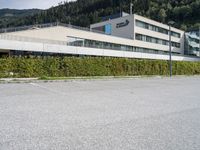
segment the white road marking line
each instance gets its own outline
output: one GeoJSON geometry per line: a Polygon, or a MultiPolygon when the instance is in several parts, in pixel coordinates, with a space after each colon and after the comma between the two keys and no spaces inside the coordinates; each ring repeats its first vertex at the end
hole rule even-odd
{"type": "Polygon", "coordinates": [[[56,90],[51,89],[44,86],[42,86],[36,83],[30,83],[30,85],[44,89],[52,93],[64,95],[67,94],[56,90]]]}

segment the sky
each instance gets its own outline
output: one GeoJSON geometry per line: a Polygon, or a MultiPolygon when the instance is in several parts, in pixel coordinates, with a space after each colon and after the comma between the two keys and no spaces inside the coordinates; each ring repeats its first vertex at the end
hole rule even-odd
{"type": "MultiPolygon", "coordinates": [[[[17,9],[29,9],[33,8],[46,9],[51,7],[54,6],[58,5],[59,2],[64,1],[68,1],[66,0],[0,0],[0,9],[4,8],[17,9]]],[[[67,0],[70,1],[76,1],[74,0],[67,0]]]]}

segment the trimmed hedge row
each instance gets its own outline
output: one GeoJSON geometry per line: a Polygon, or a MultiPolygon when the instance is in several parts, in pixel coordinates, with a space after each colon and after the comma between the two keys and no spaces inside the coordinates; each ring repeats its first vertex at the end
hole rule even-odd
{"type": "MultiPolygon", "coordinates": [[[[107,58],[99,57],[62,57],[64,58],[57,57],[33,58],[17,57],[9,58],[0,58],[0,77],[41,77],[45,76],[50,77],[63,77],[86,76],[125,76],[148,75],[169,75],[169,68],[168,61],[154,60],[137,59],[115,58],[105,57],[107,58]]],[[[193,75],[200,74],[200,62],[173,62],[173,75],[193,75]]]]}

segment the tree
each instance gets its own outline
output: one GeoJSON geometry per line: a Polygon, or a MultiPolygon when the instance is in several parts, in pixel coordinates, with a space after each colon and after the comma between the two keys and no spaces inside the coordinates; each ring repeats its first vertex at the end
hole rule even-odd
{"type": "Polygon", "coordinates": [[[160,9],[159,14],[158,12],[158,17],[160,21],[164,23],[165,21],[166,16],[167,18],[166,11],[164,9],[160,9]]]}
{"type": "MultiPolygon", "coordinates": [[[[41,23],[47,23],[54,22],[58,20],[64,23],[69,23],[69,20],[73,25],[84,26],[88,27],[90,23],[91,24],[96,22],[101,21],[102,17],[113,14],[119,13],[120,8],[120,4],[122,5],[123,11],[129,12],[130,6],[130,0],[76,0],[78,1],[60,3],[59,6],[52,7],[46,10],[27,10],[23,11],[6,9],[2,10],[0,8],[0,28],[5,27],[14,27],[24,25],[30,25],[36,23],[34,22],[41,23]],[[13,16],[5,16],[5,14],[13,14],[13,16]]],[[[176,20],[176,27],[183,28],[187,27],[192,28],[196,23],[200,22],[200,0],[132,0],[134,6],[133,12],[161,22],[166,23],[170,20],[176,20]]]]}

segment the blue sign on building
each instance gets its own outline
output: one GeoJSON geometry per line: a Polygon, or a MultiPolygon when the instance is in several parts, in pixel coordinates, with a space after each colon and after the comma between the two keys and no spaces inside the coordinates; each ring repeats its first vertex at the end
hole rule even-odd
{"type": "Polygon", "coordinates": [[[107,24],[106,26],[105,24],[105,33],[111,35],[112,31],[112,27],[111,24],[107,24]]]}

